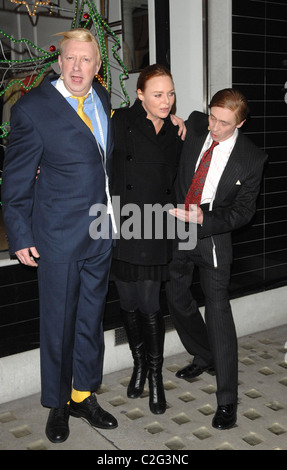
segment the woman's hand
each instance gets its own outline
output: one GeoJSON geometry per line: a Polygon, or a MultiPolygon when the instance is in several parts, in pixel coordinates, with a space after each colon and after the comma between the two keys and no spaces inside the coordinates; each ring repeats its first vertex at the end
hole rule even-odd
{"type": "Polygon", "coordinates": [[[170,116],[172,124],[179,127],[178,135],[182,137],[181,138],[184,142],[186,135],[186,128],[184,120],[180,118],[175,115],[171,114],[170,116]]]}

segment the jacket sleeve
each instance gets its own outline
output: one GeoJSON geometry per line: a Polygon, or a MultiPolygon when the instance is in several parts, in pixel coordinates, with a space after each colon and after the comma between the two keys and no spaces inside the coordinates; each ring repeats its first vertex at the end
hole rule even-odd
{"type": "Polygon", "coordinates": [[[11,130],[8,144],[5,155],[1,189],[2,195],[3,211],[3,215],[10,252],[12,254],[21,249],[34,246],[34,242],[31,227],[31,219],[34,196],[34,187],[36,179],[36,174],[42,153],[42,142],[39,135],[36,130],[31,119],[17,103],[12,109],[11,118],[11,130]]]}

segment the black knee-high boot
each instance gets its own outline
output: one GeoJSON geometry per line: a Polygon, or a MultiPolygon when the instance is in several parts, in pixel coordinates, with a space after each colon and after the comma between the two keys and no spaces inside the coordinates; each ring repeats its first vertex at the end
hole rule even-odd
{"type": "Polygon", "coordinates": [[[146,315],[141,314],[142,323],[143,327],[144,341],[148,366],[149,394],[149,404],[151,412],[155,414],[163,414],[166,410],[166,402],[162,376],[163,354],[165,330],[164,320],[161,311],[154,312],[156,313],[146,315]]]}
{"type": "Polygon", "coordinates": [[[139,311],[129,312],[121,309],[122,318],[127,335],[130,349],[134,360],[134,366],[132,375],[127,390],[127,396],[130,398],[138,398],[143,392],[147,374],[147,364],[142,332],[141,318],[139,311]]]}

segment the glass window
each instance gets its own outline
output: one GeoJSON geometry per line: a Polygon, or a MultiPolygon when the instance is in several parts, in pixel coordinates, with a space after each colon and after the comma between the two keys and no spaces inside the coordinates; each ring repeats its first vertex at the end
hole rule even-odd
{"type": "Polygon", "coordinates": [[[135,72],[140,70],[149,64],[149,35],[148,12],[148,0],[122,0],[123,34],[123,60],[129,72],[135,72]]]}

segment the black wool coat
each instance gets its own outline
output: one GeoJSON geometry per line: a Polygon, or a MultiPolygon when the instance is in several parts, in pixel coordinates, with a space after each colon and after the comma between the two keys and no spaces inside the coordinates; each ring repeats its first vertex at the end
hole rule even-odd
{"type": "Polygon", "coordinates": [[[113,119],[115,130],[115,144],[113,160],[113,179],[112,187],[113,203],[116,195],[120,199],[120,203],[113,204],[116,210],[118,230],[121,233],[114,250],[114,258],[133,264],[146,266],[153,265],[164,265],[171,259],[172,240],[167,239],[167,235],[165,215],[167,211],[162,211],[163,216],[161,221],[160,211],[157,211],[156,220],[151,224],[151,218],[147,216],[149,208],[157,204],[162,208],[175,203],[174,185],[182,144],[181,139],[178,135],[178,127],[173,125],[169,117],[165,119],[162,129],[156,134],[153,123],[149,120],[140,100],[137,100],[131,108],[116,109],[113,119]],[[162,237],[158,230],[161,226],[163,230],[162,237]]]}

